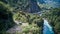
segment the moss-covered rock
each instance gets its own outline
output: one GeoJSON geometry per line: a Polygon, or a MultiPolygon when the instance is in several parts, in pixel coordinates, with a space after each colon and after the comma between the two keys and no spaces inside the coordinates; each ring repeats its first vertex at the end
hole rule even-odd
{"type": "Polygon", "coordinates": [[[27,34],[31,33],[30,34],[33,34],[34,33],[34,34],[42,34],[42,29],[43,29],[42,27],[43,27],[43,20],[42,17],[37,14],[25,13],[25,12],[22,12],[21,11],[14,14],[13,18],[14,18],[14,20],[16,20],[22,22],[22,23],[28,23],[29,26],[26,27],[21,29],[22,29],[24,32],[27,32],[27,34]],[[34,29],[32,29],[33,30],[33,33],[32,32],[29,32],[30,29],[34,27],[34,29]],[[34,24],[38,25],[36,27],[34,27],[35,25],[34,24]],[[36,31],[34,29],[37,29],[36,31]],[[35,23],[33,24],[33,23],[35,23]],[[32,25],[31,24],[32,24],[32,25]],[[37,28],[38,28],[38,29],[37,28]],[[25,30],[24,30],[25,29],[25,30]],[[38,30],[38,31],[37,31],[38,30]]]}
{"type": "Polygon", "coordinates": [[[33,24],[31,23],[41,24],[42,26],[43,21],[42,17],[37,14],[34,14],[22,12],[18,12],[16,13],[15,13],[13,17],[15,21],[16,20],[21,21],[21,22],[26,23],[33,24]]]}

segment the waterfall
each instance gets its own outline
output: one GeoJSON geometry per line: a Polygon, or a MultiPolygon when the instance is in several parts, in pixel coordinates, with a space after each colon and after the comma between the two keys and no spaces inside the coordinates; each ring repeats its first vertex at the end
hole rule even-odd
{"type": "Polygon", "coordinates": [[[50,26],[48,21],[46,19],[42,19],[44,20],[43,29],[43,34],[54,34],[54,33],[51,26],[50,26]]]}

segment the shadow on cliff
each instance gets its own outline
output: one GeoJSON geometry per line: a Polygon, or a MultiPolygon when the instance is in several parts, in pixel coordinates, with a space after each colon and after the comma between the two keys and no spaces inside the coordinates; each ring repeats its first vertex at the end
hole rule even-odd
{"type": "Polygon", "coordinates": [[[2,31],[6,31],[7,30],[15,25],[16,25],[13,20],[13,14],[9,11],[8,11],[2,7],[2,9],[0,5],[0,7],[0,33],[2,33],[2,31]]]}

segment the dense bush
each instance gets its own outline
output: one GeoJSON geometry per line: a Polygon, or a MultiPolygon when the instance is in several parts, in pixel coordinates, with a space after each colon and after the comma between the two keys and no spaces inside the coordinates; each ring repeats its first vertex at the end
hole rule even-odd
{"type": "MultiPolygon", "coordinates": [[[[24,34],[25,33],[25,34],[42,34],[43,20],[42,17],[39,16],[38,14],[25,13],[25,12],[21,12],[21,11],[14,14],[14,16],[13,16],[14,20],[16,20],[22,22],[22,23],[29,23],[29,26],[26,26],[26,27],[22,28],[24,34]],[[30,30],[33,30],[30,32],[30,30]],[[34,24],[36,24],[35,26],[34,24]],[[33,24],[33,23],[35,23],[33,24]],[[34,28],[32,29],[32,28],[34,28]],[[31,24],[32,24],[32,25],[31,24]],[[36,25],[37,25],[37,26],[36,25]]],[[[22,33],[21,34],[22,34],[22,33]]]]}
{"type": "Polygon", "coordinates": [[[21,28],[22,26],[22,31],[20,32],[16,32],[17,34],[21,34],[19,33],[24,34],[41,34],[41,32],[42,32],[40,27],[39,27],[35,24],[31,24],[27,26],[23,26],[22,24],[21,28]]]}
{"type": "MultiPolygon", "coordinates": [[[[14,20],[21,21],[22,23],[29,23],[29,26],[25,27],[25,29],[24,28],[22,28],[23,31],[22,32],[26,33],[27,32],[27,34],[30,33],[30,30],[31,30],[31,34],[40,34],[42,32],[42,24],[43,24],[43,21],[42,18],[38,15],[37,14],[25,13],[25,12],[16,11],[17,13],[15,13],[11,11],[15,11],[14,9],[18,9],[18,10],[21,10],[24,9],[28,7],[28,4],[25,3],[28,2],[28,0],[24,1],[21,0],[21,2],[19,0],[16,5],[14,0],[8,0],[9,4],[5,4],[5,1],[4,0],[0,0],[0,26],[1,28],[0,28],[0,34],[6,34],[5,32],[6,32],[6,30],[7,30],[16,24],[13,22],[13,18],[14,20]],[[11,6],[14,6],[18,8],[13,8],[11,6]],[[12,3],[9,2],[11,1],[12,3]],[[36,24],[35,26],[34,24],[36,24]],[[34,24],[31,23],[34,23],[34,24]],[[3,1],[1,2],[1,1],[3,1]],[[20,4],[20,3],[22,3],[20,4]],[[9,4],[11,4],[9,5],[9,4]],[[14,16],[12,17],[12,16],[14,16]],[[14,2],[13,1],[14,1],[14,2]],[[20,8],[19,7],[20,7],[20,8]],[[18,9],[19,8],[19,9],[18,9]],[[12,13],[13,13],[13,14],[12,13]],[[13,15],[14,14],[14,15],[13,15]],[[38,26],[37,26],[38,25],[38,26]],[[32,28],[32,29],[31,29],[32,28]],[[28,29],[28,30],[27,30],[28,29]]],[[[33,0],[35,2],[35,0],[33,0]]]]}
{"type": "Polygon", "coordinates": [[[39,25],[40,26],[41,26],[43,22],[42,17],[41,18],[38,14],[34,14],[22,12],[16,12],[18,13],[14,14],[13,18],[16,20],[18,20],[24,23],[29,23],[30,24],[35,23],[39,25]]]}
{"type": "Polygon", "coordinates": [[[22,32],[26,34],[39,34],[40,30],[38,26],[34,24],[27,26],[23,28],[22,32]]]}

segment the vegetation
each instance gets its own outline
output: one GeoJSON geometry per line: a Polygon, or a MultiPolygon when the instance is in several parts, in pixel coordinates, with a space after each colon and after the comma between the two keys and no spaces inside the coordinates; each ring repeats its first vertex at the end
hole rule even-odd
{"type": "Polygon", "coordinates": [[[10,28],[15,24],[13,21],[12,15],[13,16],[11,12],[13,12],[9,9],[11,9],[10,6],[2,2],[0,2],[0,34],[2,34],[2,32],[4,32],[10,28]]]}
{"type": "MultiPolygon", "coordinates": [[[[23,23],[29,23],[29,25],[25,27],[26,26],[22,26],[22,30],[21,34],[25,33],[26,34],[42,34],[42,30],[43,22],[42,17],[41,17],[37,14],[26,13],[21,11],[16,13],[15,13],[13,17],[14,19],[23,23]],[[34,23],[34,24],[33,25],[33,23],[34,23]]],[[[17,33],[18,33],[18,32],[17,31],[17,33]]]]}
{"type": "MultiPolygon", "coordinates": [[[[15,25],[16,25],[13,20],[14,20],[24,23],[28,23],[28,26],[22,26],[22,30],[21,34],[42,34],[42,31],[43,27],[42,29],[43,25],[43,19],[41,18],[45,17],[43,18],[47,18],[47,20],[48,20],[50,25],[52,26],[55,33],[56,34],[60,34],[60,8],[51,8],[51,6],[47,5],[42,4],[44,5],[39,4],[41,5],[39,5],[42,10],[43,8],[44,13],[42,13],[42,17],[37,14],[30,13],[24,12],[22,11],[26,9],[26,8],[29,9],[26,7],[29,7],[29,0],[24,0],[26,1],[20,0],[16,1],[18,0],[14,1],[16,0],[11,0],[3,1],[5,0],[0,0],[0,34],[7,34],[6,31],[7,30],[15,25]],[[44,10],[47,8],[48,8],[48,10],[44,10]],[[17,10],[17,11],[14,10],[18,9],[17,10]],[[7,2],[7,3],[6,4],[6,2],[7,2]],[[49,10],[50,9],[52,10],[49,10]]],[[[14,33],[17,34],[18,32],[14,33]]],[[[35,1],[37,0],[32,0],[35,1]]],[[[20,24],[20,26],[21,26],[21,25],[20,24]]],[[[21,33],[19,33],[19,34],[20,34],[21,33]]]]}
{"type": "Polygon", "coordinates": [[[13,12],[14,10],[9,4],[6,4],[5,3],[0,1],[0,26],[1,28],[0,28],[0,32],[1,34],[7,34],[6,31],[7,30],[12,27],[16,24],[14,23],[13,19],[18,20],[18,21],[21,21],[22,23],[29,23],[29,26],[25,27],[26,28],[31,26],[31,29],[33,26],[35,29],[34,28],[33,33],[35,33],[36,32],[36,33],[40,33],[38,32],[39,28],[41,28],[41,32],[42,32],[42,24],[43,24],[43,21],[42,18],[39,15],[36,14],[27,13],[19,11],[17,13],[13,12]],[[39,25],[35,27],[34,27],[34,25],[31,26],[32,23],[36,24],[36,25],[39,25]],[[37,27],[39,27],[37,28],[37,27]],[[36,31],[35,30],[36,29],[36,31]],[[37,32],[36,31],[37,31],[37,32]]]}
{"type": "Polygon", "coordinates": [[[15,10],[22,11],[25,9],[26,9],[26,8],[29,4],[29,0],[7,0],[7,3],[11,5],[9,6],[12,6],[15,10]]]}
{"type": "Polygon", "coordinates": [[[41,18],[38,14],[34,14],[22,12],[20,12],[22,11],[15,13],[13,17],[15,20],[18,20],[24,23],[30,23],[28,24],[35,23],[39,25],[42,25],[43,22],[42,17],[41,18]]]}
{"type": "Polygon", "coordinates": [[[41,32],[41,28],[39,28],[36,24],[32,24],[24,27],[23,25],[22,28],[23,28],[22,33],[29,34],[41,34],[42,30],[41,32]]]}
{"type": "Polygon", "coordinates": [[[60,30],[60,26],[59,28],[60,24],[60,8],[55,8],[53,9],[49,10],[51,11],[46,11],[43,15],[43,17],[47,18],[49,21],[51,25],[56,33],[57,34],[59,34],[60,30]]]}

